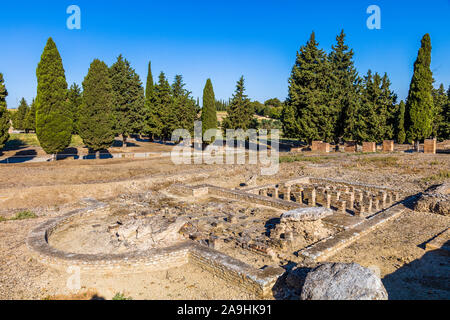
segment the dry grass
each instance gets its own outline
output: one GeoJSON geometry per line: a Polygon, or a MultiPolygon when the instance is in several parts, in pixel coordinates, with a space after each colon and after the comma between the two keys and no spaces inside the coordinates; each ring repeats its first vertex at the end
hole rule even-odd
{"type": "Polygon", "coordinates": [[[71,295],[63,295],[47,296],[42,299],[42,300],[63,301],[77,301],[98,300],[102,300],[104,299],[100,297],[96,291],[90,290],[88,291],[71,295]]]}
{"type": "Polygon", "coordinates": [[[450,179],[450,170],[442,170],[438,173],[433,175],[431,175],[422,179],[423,182],[434,182],[432,183],[438,182],[442,182],[448,179],[450,179]]]}

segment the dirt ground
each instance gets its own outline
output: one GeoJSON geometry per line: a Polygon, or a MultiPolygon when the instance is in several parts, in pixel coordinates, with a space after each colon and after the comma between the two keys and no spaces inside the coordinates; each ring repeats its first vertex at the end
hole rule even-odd
{"type": "MultiPolygon", "coordinates": [[[[125,194],[139,194],[155,187],[161,188],[169,186],[175,180],[192,184],[206,183],[234,189],[258,172],[258,167],[247,165],[190,165],[174,166],[169,157],[149,160],[99,160],[73,161],[69,160],[47,163],[0,165],[0,217],[9,218],[24,210],[33,211],[39,218],[26,220],[0,222],[0,299],[56,299],[60,297],[77,297],[65,287],[68,274],[45,267],[31,258],[25,244],[25,239],[31,230],[47,219],[83,206],[81,199],[88,197],[100,200],[113,199],[125,194]]],[[[450,218],[433,214],[409,211],[361,239],[329,259],[335,261],[354,261],[364,266],[377,266],[391,299],[415,298],[422,299],[450,298],[448,283],[449,259],[434,252],[426,252],[424,244],[450,226],[450,218]]],[[[305,175],[338,179],[377,185],[400,189],[407,194],[416,194],[434,185],[450,180],[450,156],[445,154],[430,155],[405,153],[381,154],[346,154],[334,153],[327,155],[306,153],[283,155],[279,173],[275,176],[259,176],[256,182],[260,185],[305,175]]],[[[118,292],[135,299],[242,299],[255,298],[193,266],[188,266],[162,272],[123,275],[107,274],[92,276],[82,275],[82,291],[109,300],[118,292]]]]}

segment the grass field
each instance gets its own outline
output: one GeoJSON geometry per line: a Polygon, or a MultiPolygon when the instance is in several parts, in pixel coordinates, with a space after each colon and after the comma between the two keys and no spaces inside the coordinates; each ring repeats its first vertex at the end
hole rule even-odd
{"type": "MultiPolygon", "coordinates": [[[[37,137],[35,133],[18,133],[20,134],[12,133],[9,139],[5,145],[5,150],[12,150],[16,149],[20,147],[39,147],[40,145],[37,137]]],[[[70,146],[75,148],[85,146],[80,136],[76,135],[72,135],[72,140],[70,146]]]]}

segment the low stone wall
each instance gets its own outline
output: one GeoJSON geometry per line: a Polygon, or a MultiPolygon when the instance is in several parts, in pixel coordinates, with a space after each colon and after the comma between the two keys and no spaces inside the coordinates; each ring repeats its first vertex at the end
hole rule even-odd
{"type": "Polygon", "coordinates": [[[223,197],[240,200],[261,205],[268,206],[284,210],[291,210],[297,208],[304,207],[306,206],[300,203],[287,201],[277,198],[273,198],[269,197],[245,192],[238,190],[231,190],[213,186],[209,186],[209,193],[218,196],[223,197]]]}
{"type": "Polygon", "coordinates": [[[87,208],[74,211],[48,221],[42,224],[30,233],[27,239],[27,245],[33,257],[45,265],[58,269],[64,270],[70,266],[77,266],[84,272],[93,273],[110,271],[116,273],[125,273],[139,271],[155,271],[178,267],[191,263],[202,268],[223,279],[231,282],[240,288],[263,298],[272,296],[271,289],[279,277],[284,273],[284,269],[277,267],[269,267],[263,270],[257,269],[218,251],[189,240],[169,247],[152,249],[144,251],[115,254],[80,254],[64,252],[50,246],[48,240],[52,233],[64,224],[68,223],[81,216],[104,208],[105,204],[95,202],[87,208]]]}
{"type": "Polygon", "coordinates": [[[330,237],[299,251],[299,254],[309,259],[317,262],[321,262],[325,261],[340,250],[348,246],[364,235],[365,235],[389,221],[397,217],[406,210],[405,205],[411,205],[416,200],[417,196],[412,196],[404,201],[403,203],[399,204],[377,214],[372,217],[367,219],[350,229],[342,231],[334,236],[330,237]]]}

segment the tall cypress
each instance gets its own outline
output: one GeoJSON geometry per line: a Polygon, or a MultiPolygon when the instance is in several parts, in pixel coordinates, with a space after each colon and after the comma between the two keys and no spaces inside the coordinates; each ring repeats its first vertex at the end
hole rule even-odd
{"type": "Polygon", "coordinates": [[[71,144],[72,132],[72,121],[69,108],[67,101],[67,83],[61,57],[53,40],[49,38],[36,71],[38,84],[37,88],[36,107],[36,132],[41,146],[47,154],[55,154],[62,151],[71,144]]]}
{"type": "Polygon", "coordinates": [[[110,69],[110,75],[113,92],[113,112],[115,120],[115,128],[116,134],[121,135],[123,139],[123,147],[126,147],[126,141],[129,136],[133,134],[138,134],[144,131],[146,115],[144,89],[141,81],[139,77],[128,61],[120,55],[110,69]]]}
{"type": "Polygon", "coordinates": [[[33,99],[27,112],[25,119],[25,129],[27,132],[36,130],[36,106],[35,99],[33,99]]]}
{"type": "Polygon", "coordinates": [[[428,138],[432,133],[433,101],[432,97],[433,83],[433,76],[430,68],[431,60],[431,40],[429,34],[425,34],[421,41],[421,47],[419,50],[417,59],[414,65],[414,73],[411,82],[408,97],[406,102],[405,123],[407,130],[407,137],[408,141],[415,141],[416,151],[419,151],[419,141],[428,138]]]}
{"type": "Polygon", "coordinates": [[[289,81],[289,91],[288,98],[286,102],[292,109],[287,111],[293,112],[296,123],[296,126],[289,126],[298,130],[295,135],[296,137],[309,142],[313,140],[322,140],[330,142],[335,138],[335,109],[329,105],[329,71],[330,69],[326,53],[318,47],[318,43],[315,38],[315,34],[313,31],[306,45],[302,46],[297,54],[296,62],[293,67],[289,81]]]}
{"type": "Polygon", "coordinates": [[[444,124],[445,117],[444,116],[444,112],[445,108],[448,103],[448,97],[443,84],[441,84],[438,89],[433,89],[432,96],[433,94],[433,103],[434,107],[433,111],[432,134],[435,137],[443,138],[441,136],[442,128],[444,124]]]}
{"type": "Polygon", "coordinates": [[[99,151],[107,148],[111,146],[115,137],[113,112],[113,95],[108,66],[102,61],[95,59],[91,64],[88,73],[83,82],[83,90],[82,103],[79,112],[79,131],[80,135],[87,147],[94,151],[99,151]]]}
{"type": "Polygon", "coordinates": [[[3,148],[5,143],[9,138],[9,132],[10,124],[9,113],[7,109],[6,97],[8,96],[8,93],[5,86],[4,81],[3,75],[4,74],[0,73],[0,148],[3,148]]]}
{"type": "Polygon", "coordinates": [[[442,122],[438,130],[438,136],[442,139],[450,139],[450,86],[447,92],[447,102],[444,106],[444,107],[442,111],[442,122]]]}
{"type": "Polygon", "coordinates": [[[150,114],[148,126],[151,135],[165,140],[171,138],[171,132],[169,133],[167,129],[167,122],[168,124],[172,108],[172,90],[170,85],[164,73],[160,72],[158,83],[154,86],[154,93],[148,105],[150,114]]]}
{"type": "Polygon", "coordinates": [[[201,114],[202,128],[202,134],[204,134],[207,130],[212,129],[217,129],[217,122],[216,103],[215,96],[211,79],[207,79],[203,92],[203,102],[201,114]]]}
{"type": "Polygon", "coordinates": [[[172,85],[172,102],[171,115],[169,121],[169,125],[168,132],[171,137],[171,133],[176,129],[185,129],[189,131],[193,136],[194,132],[194,123],[197,118],[197,107],[196,102],[192,96],[191,97],[191,92],[185,89],[185,84],[181,75],[176,75],[174,83],[172,85]]]}
{"type": "Polygon", "coordinates": [[[149,62],[148,66],[147,83],[146,81],[145,96],[146,100],[152,99],[150,98],[152,97],[154,90],[154,85],[152,73],[151,66],[151,62],[149,62]]]}
{"type": "Polygon", "coordinates": [[[15,114],[13,121],[13,125],[16,130],[25,130],[25,119],[29,108],[27,103],[25,99],[23,97],[20,101],[19,105],[15,114]]]}
{"type": "Polygon", "coordinates": [[[333,140],[336,142],[341,138],[353,139],[352,132],[352,126],[355,120],[353,119],[355,110],[357,110],[359,101],[358,96],[358,86],[359,78],[353,60],[354,52],[345,44],[345,34],[343,29],[340,34],[336,37],[336,45],[332,46],[332,50],[328,56],[330,66],[329,79],[330,77],[328,104],[330,109],[328,113],[334,130],[333,140]]]}
{"type": "Polygon", "coordinates": [[[73,134],[77,134],[79,133],[78,128],[78,115],[79,111],[82,101],[82,97],[81,88],[75,83],[73,83],[69,89],[68,94],[69,106],[73,123],[73,134]]]}
{"type": "Polygon", "coordinates": [[[254,111],[251,105],[250,100],[245,93],[245,87],[244,78],[245,77],[241,76],[237,83],[235,92],[229,105],[227,109],[227,116],[224,120],[222,124],[224,129],[241,129],[245,131],[251,127],[254,114],[254,111]]]}
{"type": "Polygon", "coordinates": [[[404,125],[405,111],[405,105],[404,101],[401,101],[398,108],[397,120],[396,133],[396,137],[397,143],[402,144],[405,142],[406,138],[406,134],[404,125]]]}

